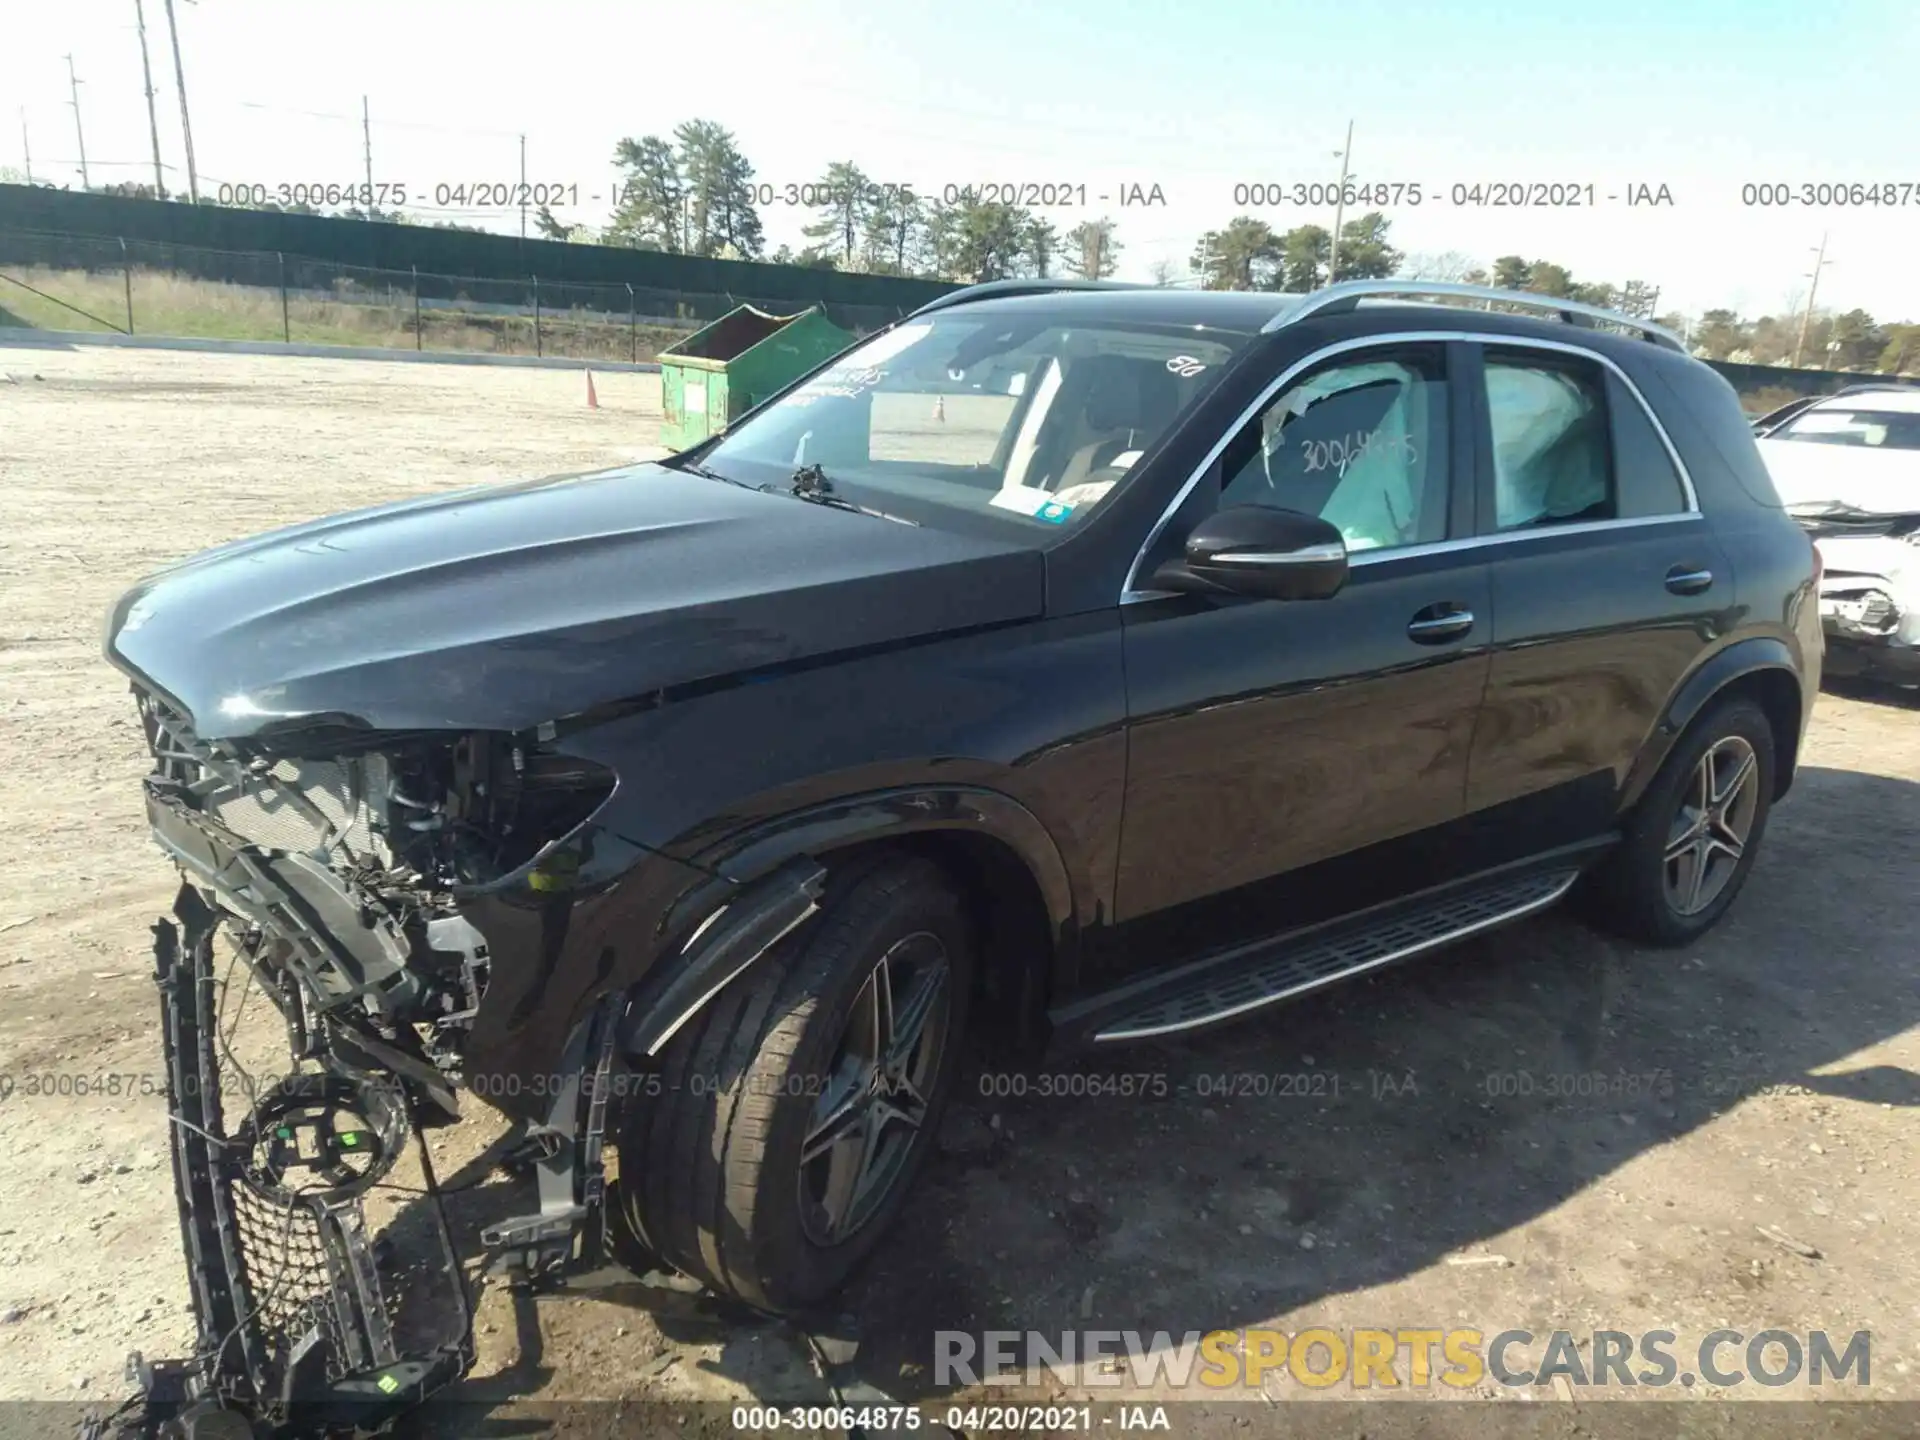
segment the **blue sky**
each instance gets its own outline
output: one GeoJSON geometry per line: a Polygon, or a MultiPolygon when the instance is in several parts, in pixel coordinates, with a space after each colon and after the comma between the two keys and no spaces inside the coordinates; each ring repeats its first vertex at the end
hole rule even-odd
{"type": "MultiPolygon", "coordinates": [[[[258,0],[177,0],[202,183],[348,181],[362,176],[360,100],[370,96],[375,180],[406,183],[416,202],[443,182],[516,180],[524,131],[530,180],[577,185],[583,201],[563,218],[603,221],[613,143],[699,116],[725,123],[768,183],[806,182],[838,158],[934,194],[950,183],[1051,181],[1116,196],[1122,184],[1160,185],[1165,207],[1060,209],[1061,229],[1103,209],[1120,222],[1123,278],[1145,278],[1154,259],[1186,260],[1199,234],[1232,218],[1236,183],[1334,180],[1349,118],[1359,180],[1421,182],[1426,203],[1388,212],[1401,249],[1552,258],[1586,279],[1659,283],[1662,309],[1725,305],[1755,313],[1794,304],[1824,230],[1831,237],[1820,302],[1920,320],[1920,152],[1912,123],[1920,60],[1920,0],[1614,0],[1594,5],[1395,0],[1188,0],[1180,6],[1088,1],[854,4],[849,0],[483,3],[347,0],[297,7],[258,0]],[[1904,209],[1756,209],[1741,204],[1743,182],[1905,181],[1915,200],[1904,209]],[[1593,183],[1603,202],[1594,210],[1494,210],[1446,203],[1451,184],[1511,180],[1593,183]],[[1670,187],[1672,207],[1632,208],[1603,198],[1637,182],[1670,187]]],[[[133,0],[9,0],[0,53],[0,164],[21,166],[20,111],[25,111],[37,177],[78,182],[65,54],[73,53],[93,179],[151,179],[133,0]]],[[[184,165],[162,0],[145,0],[166,162],[184,165]]],[[[771,242],[796,241],[807,213],[777,203],[763,212],[771,242]]],[[[1261,211],[1277,227],[1333,219],[1329,209],[1261,211]]],[[[517,212],[464,218],[517,229],[517,212]]]]}

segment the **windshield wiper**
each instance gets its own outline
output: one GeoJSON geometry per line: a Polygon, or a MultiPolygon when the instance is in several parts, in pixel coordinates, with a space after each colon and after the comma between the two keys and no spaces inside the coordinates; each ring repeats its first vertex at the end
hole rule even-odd
{"type": "Polygon", "coordinates": [[[696,461],[684,461],[675,462],[674,468],[678,468],[705,478],[715,480],[745,489],[764,489],[722,474],[696,461]]]}
{"type": "MultiPolygon", "coordinates": [[[[918,522],[855,503],[837,494],[833,483],[819,463],[800,467],[791,478],[784,492],[806,501],[873,517],[916,526],[918,522]]],[[[779,486],[768,484],[758,488],[770,493],[781,493],[779,486]]]]}

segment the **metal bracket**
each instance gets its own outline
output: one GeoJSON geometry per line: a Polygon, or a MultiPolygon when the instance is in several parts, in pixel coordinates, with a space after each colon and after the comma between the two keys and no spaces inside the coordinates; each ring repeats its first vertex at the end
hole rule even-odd
{"type": "Polygon", "coordinates": [[[605,1247],[604,1136],[613,1062],[617,995],[604,998],[570,1037],[560,1065],[565,1080],[550,1106],[546,1123],[530,1128],[526,1139],[542,1144],[534,1164],[540,1208],[536,1214],[513,1217],[484,1228],[480,1238],[490,1252],[489,1273],[503,1273],[517,1289],[562,1282],[570,1271],[592,1271],[600,1266],[605,1247]]]}

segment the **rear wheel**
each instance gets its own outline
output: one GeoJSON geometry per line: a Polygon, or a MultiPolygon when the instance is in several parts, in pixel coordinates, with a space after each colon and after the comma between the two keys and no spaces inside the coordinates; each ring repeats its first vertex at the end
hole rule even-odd
{"type": "Polygon", "coordinates": [[[883,857],[831,877],[820,913],[728,987],[668,1047],[659,1093],[629,1104],[619,1131],[614,1223],[626,1243],[764,1311],[804,1309],[833,1292],[869,1252],[906,1200],[954,1081],[973,970],[970,932],[960,899],[937,866],[913,857],[883,857]]]}
{"type": "Polygon", "coordinates": [[[1587,886],[1584,909],[1595,922],[1637,941],[1660,946],[1682,946],[1704,933],[1722,917],[1746,881],[1764,833],[1774,789],[1775,749],[1772,727],[1764,711],[1752,700],[1735,696],[1715,706],[1684,733],[1639,804],[1621,842],[1587,886]]]}

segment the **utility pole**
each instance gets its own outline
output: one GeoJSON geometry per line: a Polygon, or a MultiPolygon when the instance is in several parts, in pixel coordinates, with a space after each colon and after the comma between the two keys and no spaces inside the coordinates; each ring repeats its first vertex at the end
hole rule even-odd
{"type": "Polygon", "coordinates": [[[1824,254],[1828,237],[1827,233],[1823,232],[1822,240],[1817,250],[1814,270],[1809,274],[1810,285],[1806,303],[1798,333],[1793,358],[1793,368],[1799,368],[1814,305],[1818,282],[1822,268],[1829,263],[1824,254]]]}
{"type": "Polygon", "coordinates": [[[366,218],[370,221],[374,219],[374,200],[375,194],[371,153],[370,128],[370,117],[368,97],[363,94],[363,147],[367,193],[365,208],[366,218]]]}
{"type": "Polygon", "coordinates": [[[135,0],[137,26],[142,58],[145,95],[149,116],[156,198],[163,200],[167,198],[164,181],[155,105],[155,91],[152,81],[142,0],[135,0]]]}
{"type": "Polygon", "coordinates": [[[1342,164],[1338,191],[1336,197],[1336,213],[1331,241],[1328,284],[1336,283],[1338,276],[1338,265],[1344,209],[1344,191],[1349,179],[1353,122],[1350,118],[1344,149],[1340,153],[1342,164]]]}
{"type": "Polygon", "coordinates": [[[86,157],[78,96],[78,81],[74,69],[72,54],[67,54],[65,58],[69,67],[71,99],[70,103],[73,110],[79,151],[79,167],[83,184],[83,190],[91,190],[86,157]]]}
{"type": "Polygon", "coordinates": [[[32,170],[29,127],[24,106],[20,110],[24,159],[25,163],[26,183],[31,186],[35,183],[32,170]]]}
{"type": "Polygon", "coordinates": [[[520,174],[520,235],[523,241],[526,237],[527,221],[527,209],[526,202],[527,194],[525,144],[525,137],[522,133],[519,138],[520,174]]]}
{"type": "Polygon", "coordinates": [[[185,155],[191,202],[198,204],[197,172],[191,135],[188,101],[174,9],[174,0],[163,0],[170,33],[177,87],[180,101],[185,155]]]}

